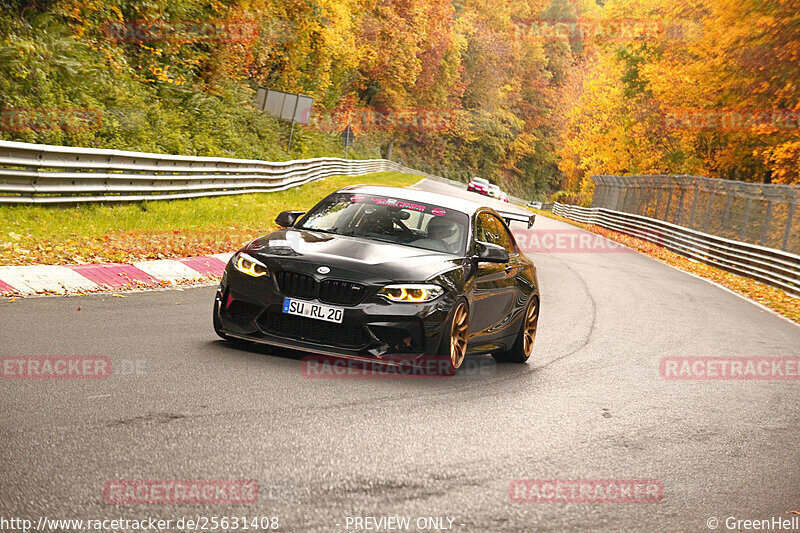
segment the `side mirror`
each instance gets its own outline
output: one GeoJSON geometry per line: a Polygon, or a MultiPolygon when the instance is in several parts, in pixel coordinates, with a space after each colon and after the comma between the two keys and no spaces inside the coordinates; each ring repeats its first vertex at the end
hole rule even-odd
{"type": "Polygon", "coordinates": [[[509,255],[506,249],[499,245],[483,242],[477,242],[477,254],[476,258],[478,262],[505,263],[509,263],[509,255]]]}
{"type": "Polygon", "coordinates": [[[276,224],[281,227],[288,228],[294,226],[295,222],[306,212],[302,211],[284,211],[279,214],[275,220],[276,224]]]}

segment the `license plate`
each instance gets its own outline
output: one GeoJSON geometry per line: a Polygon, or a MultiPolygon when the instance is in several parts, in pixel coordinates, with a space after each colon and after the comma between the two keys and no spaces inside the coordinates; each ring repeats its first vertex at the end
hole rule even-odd
{"type": "Polygon", "coordinates": [[[337,323],[342,323],[344,309],[317,304],[305,301],[295,300],[289,298],[285,298],[283,304],[282,312],[288,314],[307,317],[337,323]]]}

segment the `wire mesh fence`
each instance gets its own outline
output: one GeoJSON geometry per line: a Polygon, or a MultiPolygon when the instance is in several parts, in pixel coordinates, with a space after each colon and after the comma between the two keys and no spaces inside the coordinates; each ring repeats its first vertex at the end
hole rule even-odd
{"type": "Polygon", "coordinates": [[[657,175],[611,176],[592,176],[595,186],[592,207],[599,207],[651,217],[709,234],[800,254],[800,186],[751,183],[683,175],[657,175]]]}
{"type": "Polygon", "coordinates": [[[422,161],[415,161],[410,164],[415,168],[422,172],[444,178],[451,181],[455,181],[467,184],[473,176],[479,176],[480,174],[463,169],[455,169],[442,165],[435,165],[422,161]]]}

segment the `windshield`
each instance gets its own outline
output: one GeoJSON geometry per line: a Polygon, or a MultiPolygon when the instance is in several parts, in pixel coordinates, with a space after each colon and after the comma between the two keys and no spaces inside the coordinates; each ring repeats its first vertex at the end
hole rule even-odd
{"type": "Polygon", "coordinates": [[[353,193],[336,193],[324,199],[299,221],[296,228],[319,231],[405,245],[435,251],[461,255],[465,253],[469,222],[468,216],[463,213],[433,205],[384,196],[353,193]]]}

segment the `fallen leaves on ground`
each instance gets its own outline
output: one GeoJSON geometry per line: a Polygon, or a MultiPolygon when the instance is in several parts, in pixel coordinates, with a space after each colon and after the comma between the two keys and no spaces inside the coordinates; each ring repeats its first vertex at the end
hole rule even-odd
{"type": "Polygon", "coordinates": [[[128,231],[112,232],[96,237],[76,237],[62,242],[34,241],[32,237],[21,236],[17,241],[0,243],[0,265],[49,265],[115,263],[129,263],[140,261],[181,257],[190,257],[235,251],[254,238],[271,230],[266,226],[259,232],[248,228],[226,227],[227,228],[196,230],[172,230],[160,232],[128,231]]]}

